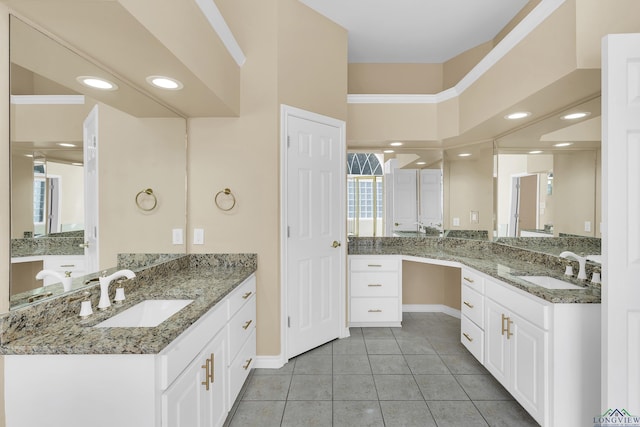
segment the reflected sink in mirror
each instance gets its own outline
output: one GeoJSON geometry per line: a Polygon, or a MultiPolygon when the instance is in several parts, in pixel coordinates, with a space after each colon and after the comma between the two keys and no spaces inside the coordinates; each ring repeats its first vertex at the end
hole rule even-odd
{"type": "Polygon", "coordinates": [[[93,327],[153,327],[157,326],[173,315],[181,310],[194,300],[145,300],[106,320],[93,327]]]}
{"type": "Polygon", "coordinates": [[[585,287],[577,285],[557,279],[552,277],[546,276],[515,276],[518,278],[536,285],[549,289],[585,289],[585,287]]]}

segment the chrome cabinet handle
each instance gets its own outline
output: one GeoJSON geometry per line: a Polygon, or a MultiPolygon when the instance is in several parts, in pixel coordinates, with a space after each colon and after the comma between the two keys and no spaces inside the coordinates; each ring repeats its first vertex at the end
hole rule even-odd
{"type": "Polygon", "coordinates": [[[464,277],[464,280],[468,281],[470,283],[474,283],[474,280],[470,278],[466,277],[464,277]]]}
{"type": "Polygon", "coordinates": [[[252,294],[251,290],[250,292],[248,292],[243,295],[242,296],[243,299],[245,299],[249,298],[252,294]]]}
{"type": "Polygon", "coordinates": [[[380,284],[368,284],[368,287],[381,287],[384,285],[380,284]]]}
{"type": "Polygon", "coordinates": [[[474,308],[474,305],[469,303],[470,302],[464,301],[464,304],[470,308],[474,308]]]}
{"type": "Polygon", "coordinates": [[[368,312],[373,313],[379,313],[383,311],[380,309],[369,309],[368,312]]]}
{"type": "Polygon", "coordinates": [[[474,339],[470,337],[467,333],[463,333],[463,336],[470,342],[474,341],[472,340],[474,339]]]}
{"type": "Polygon", "coordinates": [[[251,358],[247,360],[246,359],[246,364],[242,366],[244,370],[247,370],[252,362],[252,358],[251,358]]]}
{"type": "Polygon", "coordinates": [[[249,320],[241,327],[246,330],[250,325],[252,322],[252,320],[249,320]]]}

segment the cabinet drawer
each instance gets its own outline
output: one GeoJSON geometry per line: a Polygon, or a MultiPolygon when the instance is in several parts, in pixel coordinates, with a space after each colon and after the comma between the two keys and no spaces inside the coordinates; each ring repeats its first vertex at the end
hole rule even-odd
{"type": "Polygon", "coordinates": [[[85,271],[85,261],[84,256],[70,257],[46,256],[44,259],[43,268],[52,270],[60,272],[69,271],[73,272],[78,271],[85,271]]]}
{"type": "Polygon", "coordinates": [[[462,275],[461,279],[463,285],[467,285],[482,294],[484,293],[484,281],[483,277],[473,270],[462,268],[462,275]]]}
{"type": "Polygon", "coordinates": [[[233,360],[244,343],[251,334],[255,328],[256,322],[256,297],[252,296],[248,301],[232,318],[228,323],[229,339],[229,360],[233,360]]]}
{"type": "Polygon", "coordinates": [[[511,312],[516,314],[543,329],[549,329],[549,307],[550,303],[546,303],[537,297],[524,295],[516,291],[512,286],[488,280],[486,282],[486,291],[485,295],[505,307],[511,312]]]}
{"type": "Polygon", "coordinates": [[[461,317],[461,342],[472,354],[480,363],[484,363],[484,333],[476,324],[471,321],[463,314],[461,317]]]}
{"type": "Polygon", "coordinates": [[[183,370],[201,351],[210,338],[215,335],[220,331],[225,331],[225,326],[227,322],[227,301],[223,301],[210,310],[184,332],[158,355],[160,367],[160,384],[161,390],[166,389],[178,376],[183,370]]]}
{"type": "Polygon", "coordinates": [[[398,298],[351,298],[351,305],[350,316],[351,322],[392,322],[400,320],[399,305],[398,298]]]}
{"type": "Polygon", "coordinates": [[[256,344],[255,329],[250,335],[249,339],[245,343],[238,354],[229,367],[229,389],[227,407],[231,408],[255,362],[256,352],[256,344]]]}
{"type": "Polygon", "coordinates": [[[229,316],[232,317],[248,300],[251,296],[255,295],[256,291],[256,279],[254,275],[245,280],[246,281],[233,291],[229,296],[229,316]]]}
{"type": "Polygon", "coordinates": [[[355,272],[350,274],[350,288],[351,296],[397,296],[399,284],[397,272],[355,272]]]}
{"type": "Polygon", "coordinates": [[[350,258],[350,271],[399,271],[399,263],[398,259],[394,258],[384,257],[379,258],[350,258]]]}
{"type": "Polygon", "coordinates": [[[479,293],[472,289],[466,285],[462,285],[462,299],[461,308],[462,314],[466,316],[483,330],[484,328],[484,297],[479,293]]]}

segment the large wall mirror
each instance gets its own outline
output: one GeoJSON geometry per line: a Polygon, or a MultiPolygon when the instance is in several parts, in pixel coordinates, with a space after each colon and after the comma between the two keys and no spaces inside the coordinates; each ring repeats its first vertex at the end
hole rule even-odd
{"type": "Polygon", "coordinates": [[[497,163],[497,197],[495,233],[497,237],[549,237],[568,236],[600,238],[601,211],[600,206],[601,150],[600,95],[566,108],[526,127],[495,140],[497,163]]]}
{"type": "MultiPolygon", "coordinates": [[[[10,304],[12,308],[25,304],[29,295],[52,296],[65,291],[54,277],[35,281],[36,272],[45,269],[53,269],[64,275],[67,270],[74,277],[115,267],[118,253],[185,253],[185,244],[172,241],[173,229],[186,229],[186,119],[157,102],[135,87],[60,43],[52,37],[15,16],[10,17],[10,107],[11,193],[11,251],[10,304]],[[80,76],[100,77],[114,83],[114,90],[101,90],[82,85],[80,76]]],[[[79,279],[72,284],[76,289],[85,283],[79,279]]]]}

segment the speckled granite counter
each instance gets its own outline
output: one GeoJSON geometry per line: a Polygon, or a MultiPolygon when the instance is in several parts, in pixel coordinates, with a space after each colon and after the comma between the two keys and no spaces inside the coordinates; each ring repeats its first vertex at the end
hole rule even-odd
{"type": "Polygon", "coordinates": [[[11,239],[11,257],[16,258],[51,255],[84,255],[84,248],[81,246],[84,242],[83,237],[39,237],[37,238],[11,239]]]}
{"type": "MultiPolygon", "coordinates": [[[[113,306],[104,312],[95,311],[99,292],[98,284],[89,288],[95,314],[83,321],[78,316],[80,301],[77,296],[84,290],[9,313],[0,320],[2,331],[2,343],[0,347],[0,354],[157,354],[223,298],[257,270],[257,256],[253,254],[236,254],[232,255],[192,255],[138,272],[137,277],[125,282],[127,298],[122,306],[113,306]],[[146,328],[93,328],[94,325],[146,299],[193,299],[194,301],[169,319],[156,327],[146,328]],[[48,316],[48,307],[62,306],[56,315],[48,316]]],[[[111,296],[115,291],[115,285],[110,285],[111,296]]]]}
{"type": "Polygon", "coordinates": [[[348,255],[401,255],[405,257],[425,258],[440,261],[460,263],[552,303],[601,303],[601,288],[563,276],[563,260],[555,256],[496,244],[486,241],[477,241],[462,239],[443,238],[439,239],[419,238],[354,238],[349,245],[348,255]],[[548,289],[525,281],[516,277],[522,275],[549,275],[582,286],[584,289],[568,290],[548,289]]]}

